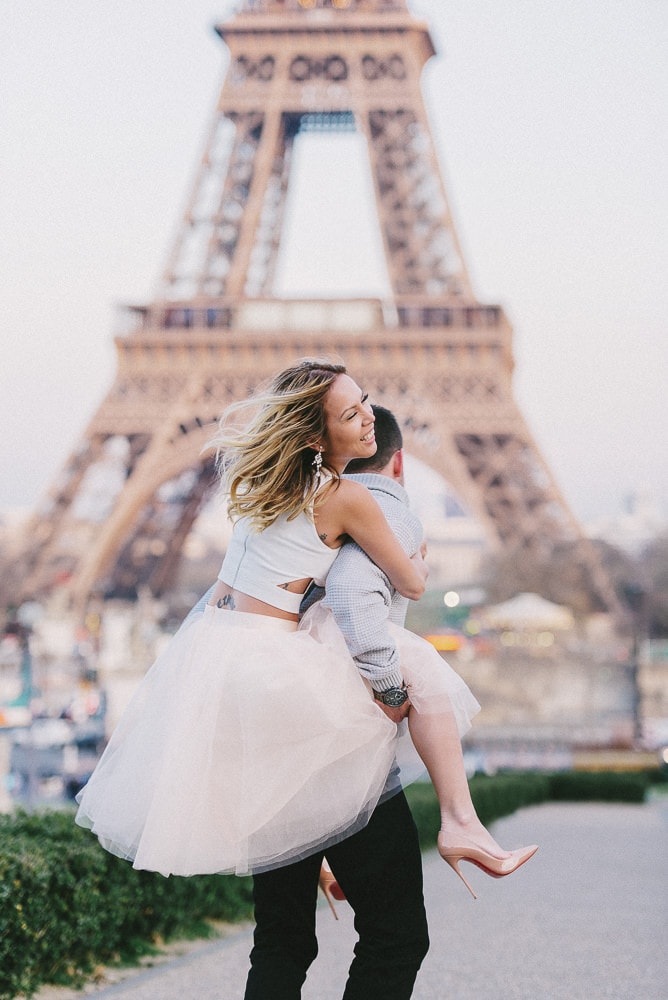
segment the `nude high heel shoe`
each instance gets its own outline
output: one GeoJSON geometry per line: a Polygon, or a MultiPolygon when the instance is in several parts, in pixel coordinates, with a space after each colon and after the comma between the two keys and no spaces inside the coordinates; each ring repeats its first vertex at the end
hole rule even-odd
{"type": "Polygon", "coordinates": [[[438,849],[441,856],[453,869],[462,880],[471,893],[474,899],[478,897],[458,866],[461,861],[467,861],[476,865],[487,874],[495,878],[500,878],[513,873],[533,856],[538,849],[537,845],[521,848],[511,852],[509,857],[504,859],[497,858],[486,851],[472,844],[465,846],[446,846],[442,839],[442,834],[438,836],[438,849]]]}
{"type": "Polygon", "coordinates": [[[326,898],[335,920],[339,919],[334,903],[335,899],[341,901],[346,899],[345,895],[342,891],[334,875],[325,860],[323,860],[319,878],[319,886],[326,898]]]}

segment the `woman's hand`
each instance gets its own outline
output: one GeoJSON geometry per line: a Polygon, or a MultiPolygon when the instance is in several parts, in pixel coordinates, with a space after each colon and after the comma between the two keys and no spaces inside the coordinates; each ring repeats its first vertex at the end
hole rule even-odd
{"type": "Polygon", "coordinates": [[[425,560],[426,560],[427,547],[426,541],[423,540],[419,550],[410,558],[420,575],[425,585],[429,574],[429,568],[425,560]]]}
{"type": "Polygon", "coordinates": [[[404,704],[399,707],[390,707],[377,700],[374,702],[386,715],[389,719],[397,725],[405,718],[407,718],[411,705],[410,700],[405,701],[404,704]]]}

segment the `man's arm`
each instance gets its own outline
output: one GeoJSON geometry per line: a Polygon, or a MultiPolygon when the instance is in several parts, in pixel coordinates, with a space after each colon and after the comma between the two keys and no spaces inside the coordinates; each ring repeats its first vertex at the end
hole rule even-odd
{"type": "Polygon", "coordinates": [[[403,682],[397,648],[388,631],[387,626],[393,595],[393,591],[385,575],[355,543],[346,543],[337,557],[327,576],[325,604],[330,608],[362,675],[369,681],[375,691],[384,691],[393,687],[400,687],[403,682]]]}

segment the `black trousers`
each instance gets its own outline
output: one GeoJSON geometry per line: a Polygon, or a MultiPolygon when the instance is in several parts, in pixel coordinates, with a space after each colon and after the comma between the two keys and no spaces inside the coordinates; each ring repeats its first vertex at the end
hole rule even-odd
{"type": "MultiPolygon", "coordinates": [[[[355,914],[355,928],[359,936],[342,1000],[410,1000],[417,973],[429,946],[422,888],[422,867],[416,827],[402,791],[377,807],[365,829],[327,850],[327,859],[355,914]]],[[[245,1000],[299,1000],[308,969],[318,952],[315,930],[315,912],[322,851],[302,861],[254,876],[255,930],[245,1000]]]]}

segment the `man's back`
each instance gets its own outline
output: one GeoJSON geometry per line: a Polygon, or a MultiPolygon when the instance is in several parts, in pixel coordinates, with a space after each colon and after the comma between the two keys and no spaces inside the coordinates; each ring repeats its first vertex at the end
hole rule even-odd
{"type": "MultiPolygon", "coordinates": [[[[402,681],[397,650],[387,628],[388,620],[403,626],[408,603],[392,586],[386,576],[354,542],[343,545],[327,577],[325,603],[331,610],[362,675],[379,691],[400,686],[402,681]]],[[[422,539],[422,527],[420,521],[410,510],[406,491],[400,482],[384,474],[364,472],[350,477],[370,489],[406,552],[411,555],[419,549],[422,539]]]]}

